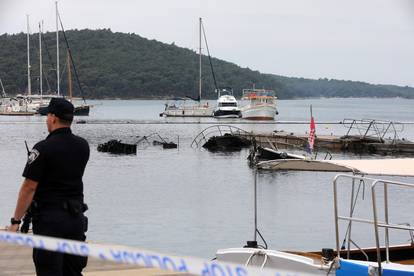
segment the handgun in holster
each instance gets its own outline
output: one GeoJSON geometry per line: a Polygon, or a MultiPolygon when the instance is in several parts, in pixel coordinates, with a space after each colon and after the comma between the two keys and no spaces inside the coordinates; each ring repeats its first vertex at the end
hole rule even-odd
{"type": "Polygon", "coordinates": [[[71,215],[76,216],[82,215],[83,216],[84,232],[87,232],[88,228],[88,219],[83,213],[87,211],[88,209],[88,205],[84,203],[77,200],[67,200],[69,201],[65,201],[63,205],[63,209],[71,214],[71,215]]]}

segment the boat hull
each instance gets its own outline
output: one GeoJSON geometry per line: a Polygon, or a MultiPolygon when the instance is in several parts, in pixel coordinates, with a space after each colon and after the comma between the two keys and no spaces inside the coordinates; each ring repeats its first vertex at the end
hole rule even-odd
{"type": "Polygon", "coordinates": [[[170,117],[212,117],[213,115],[213,109],[208,107],[201,107],[195,106],[197,107],[180,107],[173,109],[166,109],[162,114],[163,116],[170,117]]]}
{"type": "Polygon", "coordinates": [[[276,107],[273,105],[258,105],[254,106],[248,106],[244,107],[241,111],[243,120],[244,119],[253,120],[274,120],[276,113],[276,107]]]}
{"type": "Polygon", "coordinates": [[[292,273],[287,275],[327,275],[329,267],[316,262],[310,258],[298,255],[272,250],[253,248],[230,248],[228,249],[221,249],[216,252],[216,257],[218,261],[228,262],[260,267],[284,271],[292,273]]]}
{"type": "Polygon", "coordinates": [[[90,108],[90,106],[86,105],[82,105],[84,106],[79,106],[75,107],[74,114],[76,116],[89,116],[90,108]]]}
{"type": "Polygon", "coordinates": [[[215,118],[240,118],[242,115],[240,110],[226,110],[218,109],[216,110],[215,110],[213,115],[214,115],[215,118]]]}

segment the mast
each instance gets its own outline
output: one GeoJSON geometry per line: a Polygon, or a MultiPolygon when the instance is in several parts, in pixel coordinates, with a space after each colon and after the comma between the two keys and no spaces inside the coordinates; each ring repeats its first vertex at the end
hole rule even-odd
{"type": "Polygon", "coordinates": [[[42,66],[42,35],[43,23],[43,19],[40,23],[39,21],[39,60],[40,80],[39,85],[40,85],[39,89],[40,93],[40,98],[42,102],[43,87],[42,82],[43,77],[42,66]]]}
{"type": "Polygon", "coordinates": [[[0,83],[2,90],[1,97],[5,98],[6,97],[6,93],[1,79],[0,77],[0,83]]]}
{"type": "Polygon", "coordinates": [[[60,79],[59,62],[59,35],[58,18],[58,3],[57,1],[55,2],[56,8],[56,43],[57,61],[57,66],[56,70],[57,78],[57,95],[60,96],[60,79]]]}
{"type": "Polygon", "coordinates": [[[68,92],[69,100],[72,101],[72,82],[71,65],[71,59],[69,54],[69,50],[67,50],[67,62],[68,78],[68,92]]]}
{"type": "Polygon", "coordinates": [[[201,37],[201,29],[202,19],[200,16],[199,21],[199,101],[201,104],[201,100],[202,82],[202,75],[201,60],[202,62],[201,42],[202,38],[201,37]]]}
{"type": "Polygon", "coordinates": [[[27,90],[28,95],[31,95],[31,84],[30,67],[30,45],[29,28],[29,15],[25,15],[27,16],[27,74],[28,88],[28,92],[27,90]]]}

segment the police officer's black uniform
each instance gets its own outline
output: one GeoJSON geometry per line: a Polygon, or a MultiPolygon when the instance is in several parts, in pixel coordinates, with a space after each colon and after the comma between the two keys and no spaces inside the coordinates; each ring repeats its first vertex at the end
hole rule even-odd
{"type": "MultiPolygon", "coordinates": [[[[84,241],[87,224],[87,220],[83,213],[86,209],[83,199],[83,186],[82,177],[89,158],[89,146],[86,140],[73,134],[69,128],[59,128],[50,133],[46,139],[36,144],[29,155],[28,161],[24,170],[23,177],[39,182],[34,197],[33,210],[33,230],[34,234],[84,241]]],[[[87,258],[43,250],[33,249],[33,258],[36,268],[37,275],[80,275],[87,262],[87,258]]],[[[70,108],[65,103],[70,103],[63,99],[52,99],[49,108],[49,113],[53,113],[60,118],[60,109],[70,108]]]]}

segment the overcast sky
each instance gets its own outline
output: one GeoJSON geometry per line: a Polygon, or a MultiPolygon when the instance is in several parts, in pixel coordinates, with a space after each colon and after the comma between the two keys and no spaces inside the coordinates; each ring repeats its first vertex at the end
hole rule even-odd
{"type": "MultiPolygon", "coordinates": [[[[213,56],[225,60],[262,72],[288,76],[315,78],[329,78],[364,81],[372,83],[405,85],[414,86],[414,0],[253,0],[121,0],[115,1],[93,0],[59,0],[59,9],[65,29],[88,29],[109,28],[113,31],[136,33],[144,37],[193,49],[198,48],[198,17],[203,18],[210,50],[213,56]]],[[[55,29],[54,0],[0,0],[0,33],[17,33],[26,30],[26,14],[30,15],[32,31],[36,31],[37,22],[43,18],[46,31],[55,29]]]]}

